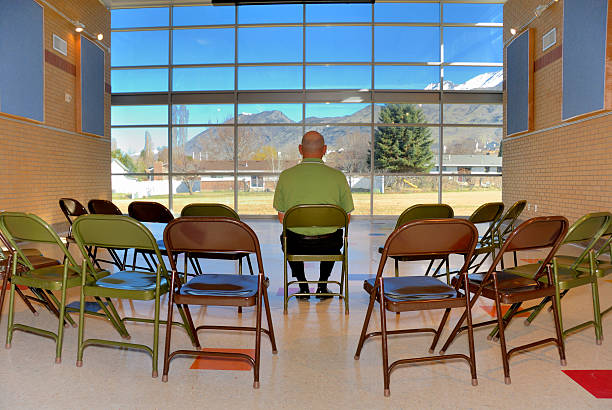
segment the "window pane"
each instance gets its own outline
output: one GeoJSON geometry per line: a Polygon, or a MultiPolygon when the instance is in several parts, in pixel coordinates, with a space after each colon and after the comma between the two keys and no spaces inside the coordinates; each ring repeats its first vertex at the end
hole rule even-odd
{"type": "Polygon", "coordinates": [[[238,24],[255,24],[278,23],[301,23],[303,20],[303,12],[302,5],[273,5],[260,5],[238,6],[238,24]]]}
{"type": "MultiPolygon", "coordinates": [[[[173,211],[175,215],[179,215],[185,206],[192,203],[202,203],[206,202],[213,203],[220,203],[228,206],[234,208],[234,177],[230,175],[201,174],[197,175],[186,175],[181,178],[175,176],[172,187],[176,187],[173,197],[173,211]],[[188,192],[189,185],[184,181],[189,179],[192,189],[191,193],[188,192]]],[[[211,265],[206,265],[209,269],[211,265]]]]}
{"type": "MultiPolygon", "coordinates": [[[[168,127],[144,127],[142,128],[111,128],[111,156],[112,166],[111,173],[115,174],[134,173],[141,173],[148,172],[147,169],[153,167],[156,161],[164,162],[167,166],[168,127]]],[[[158,168],[157,172],[168,172],[167,169],[158,168]]]]}
{"type": "Polygon", "coordinates": [[[428,177],[430,176],[374,175],[374,181],[373,210],[375,215],[399,215],[405,210],[413,205],[427,203],[438,203],[438,190],[439,180],[437,176],[428,177]]]}
{"type": "Polygon", "coordinates": [[[483,167],[492,167],[489,171],[497,173],[497,167],[502,167],[502,159],[499,155],[500,146],[502,135],[502,127],[444,127],[444,148],[443,165],[448,173],[459,172],[460,169],[467,169],[470,173],[481,172],[487,172],[483,167]],[[452,164],[448,161],[454,160],[452,164]]]}
{"type": "Polygon", "coordinates": [[[169,24],[169,9],[166,7],[160,7],[156,8],[146,8],[124,9],[111,9],[111,29],[130,28],[168,26],[169,24]]]}
{"type": "Polygon", "coordinates": [[[299,62],[303,60],[302,32],[302,28],[298,27],[276,27],[272,28],[240,28],[238,32],[238,63],[283,62],[299,62]]]}
{"type": "Polygon", "coordinates": [[[312,124],[317,123],[367,123],[371,122],[371,105],[366,103],[318,103],[316,104],[306,104],[306,123],[312,124]]]}
{"type": "Polygon", "coordinates": [[[439,4],[431,3],[375,3],[374,7],[375,17],[375,22],[395,22],[418,23],[438,23],[440,14],[439,9],[439,4]]]}
{"type": "Polygon", "coordinates": [[[111,66],[133,66],[156,65],[168,65],[169,41],[169,32],[166,30],[159,31],[112,32],[111,37],[112,46],[111,61],[111,66]]]}
{"type": "MultiPolygon", "coordinates": [[[[239,163],[238,170],[241,172],[252,173],[260,172],[279,172],[298,163],[301,159],[298,148],[302,135],[302,126],[288,125],[286,126],[242,126],[238,128],[238,157],[239,163]]],[[[268,206],[272,207],[272,200],[268,206]]]]}
{"type": "Polygon", "coordinates": [[[173,127],[172,134],[173,151],[172,155],[173,161],[173,171],[181,173],[192,173],[205,172],[211,174],[233,173],[234,141],[234,131],[233,127],[173,127]]]}
{"type": "MultiPolygon", "coordinates": [[[[314,130],[323,135],[326,144],[328,148],[325,157],[326,164],[341,170],[346,174],[368,174],[370,170],[369,157],[370,159],[371,137],[371,127],[363,126],[338,126],[330,124],[325,126],[307,127],[306,131],[314,130]]],[[[369,190],[369,179],[367,183],[367,190],[369,190]]],[[[361,184],[365,184],[364,180],[361,184]]]]}
{"type": "MultiPolygon", "coordinates": [[[[374,143],[375,171],[389,173],[423,173],[436,172],[435,167],[438,163],[439,127],[401,127],[379,126],[375,128],[374,143]]],[[[398,115],[409,109],[395,110],[394,115],[398,115]]]]}
{"type": "Polygon", "coordinates": [[[153,105],[149,106],[111,106],[111,125],[163,125],[168,124],[168,106],[164,105],[153,105]]]}
{"type": "Polygon", "coordinates": [[[503,60],[503,49],[502,28],[472,27],[445,27],[444,31],[445,61],[450,62],[490,62],[501,63],[503,60]]]}
{"type": "Polygon", "coordinates": [[[267,66],[265,67],[238,67],[238,88],[244,90],[263,90],[286,89],[302,89],[302,66],[267,66]]]}
{"type": "Polygon", "coordinates": [[[434,124],[439,123],[439,112],[440,106],[437,104],[375,104],[375,123],[392,123],[399,124],[422,123],[427,123],[434,124]],[[395,110],[400,111],[393,114],[395,110]]]}
{"type": "Polygon", "coordinates": [[[173,69],[173,91],[198,91],[221,90],[234,90],[234,67],[208,67],[206,68],[177,68],[173,69]]]}
{"type": "Polygon", "coordinates": [[[181,124],[233,124],[234,108],[234,104],[199,104],[195,105],[173,105],[173,119],[172,121],[174,125],[181,124]]]}
{"type": "Polygon", "coordinates": [[[211,64],[234,63],[234,28],[223,28],[221,29],[195,29],[175,30],[173,33],[173,64],[211,64]]]}
{"type": "Polygon", "coordinates": [[[440,74],[439,67],[435,66],[375,66],[374,76],[374,85],[376,89],[407,89],[420,90],[429,89],[439,84],[439,78],[440,74]]]}
{"type": "Polygon", "coordinates": [[[372,17],[372,10],[370,4],[306,4],[306,23],[339,22],[370,22],[372,17]]]}
{"type": "Polygon", "coordinates": [[[443,4],[444,10],[443,8],[444,21],[447,23],[503,23],[503,4],[443,4]]]}
{"type": "Polygon", "coordinates": [[[113,93],[130,92],[153,92],[168,91],[168,69],[132,69],[128,70],[111,70],[111,87],[113,93]]]}
{"type": "MultiPolygon", "coordinates": [[[[501,91],[503,83],[503,69],[500,67],[470,67],[453,66],[444,68],[444,90],[492,90],[501,91]]],[[[432,89],[439,89],[439,83],[433,86],[432,89]]]]}
{"type": "Polygon", "coordinates": [[[168,208],[168,198],[169,188],[168,177],[163,175],[139,176],[114,175],[111,177],[112,191],[112,201],[124,214],[128,213],[129,204],[135,200],[143,200],[161,203],[168,208]]]}
{"type": "Polygon", "coordinates": [[[371,68],[368,66],[308,66],[306,69],[306,88],[311,89],[371,89],[371,68]]]}
{"type": "Polygon", "coordinates": [[[345,26],[341,27],[306,27],[306,61],[311,62],[363,62],[371,61],[371,28],[358,26],[345,26]]]}
{"type": "Polygon", "coordinates": [[[234,24],[235,20],[235,11],[234,6],[209,6],[180,7],[176,6],[173,9],[173,24],[176,26],[201,25],[211,25],[234,24]]]}
{"type": "Polygon", "coordinates": [[[468,216],[477,209],[480,205],[490,202],[502,202],[502,176],[482,176],[478,177],[466,175],[460,176],[444,176],[442,186],[442,202],[451,206],[454,210],[456,216],[468,216]]]}
{"type": "Polygon", "coordinates": [[[293,123],[302,121],[302,104],[239,104],[238,109],[239,114],[238,119],[238,123],[242,124],[283,123],[293,123]]]}
{"type": "Polygon", "coordinates": [[[439,29],[435,27],[388,27],[375,27],[375,61],[380,62],[435,62],[440,61],[440,42],[439,29]]]}
{"type": "Polygon", "coordinates": [[[444,122],[450,124],[503,124],[503,106],[500,104],[444,104],[444,122]]]}

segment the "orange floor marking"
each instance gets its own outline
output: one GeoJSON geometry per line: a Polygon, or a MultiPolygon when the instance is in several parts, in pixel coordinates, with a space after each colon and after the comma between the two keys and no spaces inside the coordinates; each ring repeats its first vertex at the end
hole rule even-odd
{"type": "MultiPolygon", "coordinates": [[[[484,306],[480,306],[486,313],[492,317],[496,318],[496,310],[495,305],[482,305],[484,306]]],[[[502,314],[505,315],[507,311],[508,311],[511,305],[502,305],[501,308],[502,314]]],[[[515,315],[515,317],[528,317],[530,313],[531,312],[525,312],[515,315]]]]}
{"type": "MultiPolygon", "coordinates": [[[[236,358],[214,357],[197,357],[189,369],[208,370],[224,370],[247,371],[251,370],[251,364],[245,360],[236,358]]],[[[255,349],[233,349],[211,348],[203,348],[202,351],[209,351],[226,352],[247,354],[253,358],[255,357],[255,349]]]]}
{"type": "Polygon", "coordinates": [[[536,263],[542,259],[534,258],[520,258],[521,261],[529,264],[536,263]]]}

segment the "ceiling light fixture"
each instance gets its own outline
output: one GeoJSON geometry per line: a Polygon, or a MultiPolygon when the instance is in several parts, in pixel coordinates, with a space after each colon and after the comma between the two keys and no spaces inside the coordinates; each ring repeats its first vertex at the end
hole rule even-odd
{"type": "Polygon", "coordinates": [[[84,31],[85,25],[79,22],[80,21],[75,21],[74,23],[75,27],[75,31],[79,33],[84,31]]]}
{"type": "Polygon", "coordinates": [[[104,38],[103,34],[101,33],[100,32],[97,36],[97,39],[100,41],[102,41],[104,38]]]}

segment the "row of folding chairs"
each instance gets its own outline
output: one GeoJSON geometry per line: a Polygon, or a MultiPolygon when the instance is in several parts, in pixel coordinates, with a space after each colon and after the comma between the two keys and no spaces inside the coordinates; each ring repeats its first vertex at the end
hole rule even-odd
{"type": "Polygon", "coordinates": [[[167,381],[170,361],[176,354],[209,357],[221,356],[250,361],[254,371],[254,388],[259,387],[259,369],[262,332],[270,337],[273,353],[277,351],[266,288],[269,283],[265,277],[258,238],[251,228],[241,221],[227,217],[184,217],[172,220],[165,227],[163,241],[171,269],[167,270],[157,240],[145,225],[126,215],[81,215],[73,221],[72,234],[83,262],[79,263],[53,229],[36,215],[16,212],[2,212],[0,216],[0,233],[14,253],[4,274],[3,289],[10,283],[10,292],[6,347],[10,349],[15,330],[25,331],[52,338],[56,344],[56,363],[61,363],[64,326],[66,322],[74,323],[69,313],[75,310],[66,306],[66,291],[79,286],[80,290],[77,366],[83,366],[84,349],[92,344],[144,350],[152,355],[152,377],[158,376],[158,345],[160,324],[166,324],[163,379],[167,381]],[[255,255],[257,261],[258,275],[234,275],[214,274],[198,275],[187,281],[178,266],[178,254],[203,255],[232,252],[255,255]],[[60,293],[60,297],[53,300],[59,319],[57,332],[15,322],[13,302],[20,286],[43,291],[51,297],[54,291],[60,293]],[[244,307],[255,306],[255,326],[225,326],[209,325],[195,326],[188,305],[215,305],[244,307]],[[197,332],[203,330],[237,330],[255,333],[255,357],[239,353],[230,353],[223,351],[202,351],[197,332]],[[127,266],[113,272],[97,267],[91,251],[94,247],[103,248],[142,250],[153,254],[157,263],[154,272],[127,266]],[[25,242],[54,245],[64,257],[61,263],[56,260],[44,267],[34,266],[20,245],[25,242]],[[95,315],[106,319],[124,340],[85,339],[85,315],[95,315]],[[155,305],[153,318],[122,317],[112,302],[119,299],[153,301],[155,305]],[[130,321],[154,324],[152,345],[131,343],[127,325],[130,321]],[[170,351],[172,329],[175,325],[184,328],[195,349],[170,351]],[[167,321],[160,318],[160,297],[169,292],[167,321]],[[96,309],[87,308],[86,298],[94,301],[96,309]],[[175,307],[179,311],[180,321],[173,321],[175,307]],[[265,310],[267,329],[262,324],[262,314],[265,310]]]}

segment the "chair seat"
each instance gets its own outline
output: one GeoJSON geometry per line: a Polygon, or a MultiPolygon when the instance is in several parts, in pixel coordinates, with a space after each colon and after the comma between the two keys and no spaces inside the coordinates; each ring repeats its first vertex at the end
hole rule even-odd
{"type": "Polygon", "coordinates": [[[26,255],[29,261],[35,269],[52,266],[61,264],[60,263],[60,262],[54,259],[43,257],[45,256],[30,256],[26,255]]]}
{"type": "MultiPolygon", "coordinates": [[[[430,260],[442,259],[446,256],[394,256],[390,255],[389,257],[401,261],[405,262],[406,261],[411,261],[430,260]]],[[[381,255],[382,253],[384,248],[379,246],[378,251],[381,255]]]]}
{"type": "MultiPolygon", "coordinates": [[[[558,264],[557,269],[560,289],[567,289],[582,285],[590,282],[591,280],[587,273],[577,270],[570,269],[569,267],[558,264]]],[[[526,278],[532,279],[540,266],[540,263],[534,263],[532,264],[528,264],[506,269],[506,272],[526,278]]],[[[540,277],[539,281],[543,283],[547,283],[547,278],[545,277],[540,277]]]]}
{"type": "MultiPolygon", "coordinates": [[[[438,308],[434,305],[439,305],[440,308],[463,306],[466,304],[462,294],[458,292],[451,286],[435,278],[428,276],[401,276],[399,277],[390,277],[384,278],[385,298],[387,309],[393,311],[405,311],[438,308]],[[420,304],[424,306],[417,306],[420,304]]],[[[364,281],[364,289],[370,294],[374,288],[375,282],[375,277],[364,281]]]]}
{"type": "MultiPolygon", "coordinates": [[[[109,297],[125,299],[150,300],[155,298],[155,292],[157,273],[134,271],[119,271],[99,279],[93,284],[89,285],[84,288],[85,295],[90,296],[109,297]]],[[[169,287],[166,278],[162,277],[160,280],[160,294],[167,292],[169,287]]]]}
{"type": "MultiPolygon", "coordinates": [[[[11,280],[17,285],[21,285],[36,288],[51,290],[60,290],[62,287],[62,280],[64,268],[64,264],[56,264],[52,266],[49,266],[27,271],[12,277],[11,280]]],[[[66,284],[67,288],[77,287],[81,285],[81,277],[79,272],[68,267],[68,275],[66,284]]],[[[101,271],[97,273],[98,278],[109,274],[105,271],[101,271]]]]}
{"type": "MultiPolygon", "coordinates": [[[[602,260],[596,260],[596,270],[595,272],[598,277],[604,277],[612,273],[612,263],[608,261],[602,260]]],[[[558,265],[563,266],[571,266],[576,259],[576,257],[569,256],[563,255],[556,256],[558,265]]],[[[576,267],[576,269],[582,272],[589,272],[590,268],[589,260],[586,257],[585,260],[576,267]]]]}
{"type": "Polygon", "coordinates": [[[196,252],[198,253],[190,252],[188,256],[192,258],[203,259],[212,259],[233,260],[237,260],[249,255],[249,252],[226,252],[196,252]]]}
{"type": "MultiPolygon", "coordinates": [[[[554,287],[548,286],[543,282],[534,280],[528,277],[521,276],[513,273],[509,270],[497,271],[497,279],[501,302],[508,304],[554,295],[554,287]]],[[[470,290],[472,292],[476,291],[481,284],[485,274],[476,273],[468,275],[470,290]]],[[[495,299],[495,291],[493,282],[492,280],[482,288],[482,296],[491,299],[495,299]]],[[[453,284],[458,279],[457,275],[453,279],[453,284]]]]}
{"type": "MultiPolygon", "coordinates": [[[[196,276],[180,287],[180,293],[175,294],[175,302],[178,303],[233,306],[250,306],[255,305],[258,288],[258,276],[254,275],[214,274],[205,274],[196,276]]],[[[267,286],[267,279],[264,285],[267,286]]]]}

